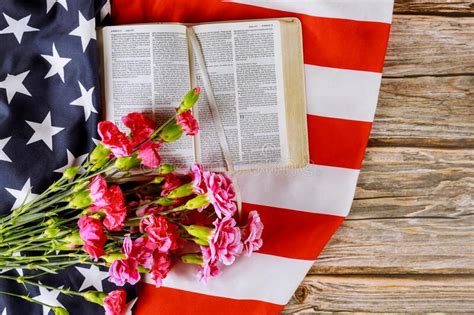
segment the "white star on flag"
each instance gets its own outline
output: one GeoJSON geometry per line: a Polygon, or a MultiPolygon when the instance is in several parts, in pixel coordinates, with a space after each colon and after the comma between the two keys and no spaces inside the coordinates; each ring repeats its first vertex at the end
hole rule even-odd
{"type": "Polygon", "coordinates": [[[78,82],[80,87],[81,95],[82,96],[70,103],[70,105],[81,106],[83,106],[85,118],[85,122],[89,119],[91,112],[96,113],[98,113],[94,106],[93,105],[93,92],[95,87],[93,87],[88,90],[87,91],[81,83],[82,82],[78,82]]]}
{"type": "MultiPolygon", "coordinates": [[[[57,299],[61,292],[58,290],[54,290],[50,291],[47,289],[42,287],[38,287],[40,294],[32,298],[40,302],[53,306],[64,307],[57,299]]],[[[42,306],[43,310],[43,315],[48,315],[48,314],[51,309],[50,307],[44,305],[42,306]]],[[[58,288],[62,290],[62,286],[58,288]]]]}
{"type": "Polygon", "coordinates": [[[95,138],[91,138],[93,142],[95,145],[96,147],[100,142],[100,140],[95,138]]]}
{"type": "Polygon", "coordinates": [[[12,137],[6,137],[8,138],[0,139],[0,161],[3,161],[12,162],[11,160],[4,151],[4,147],[6,146],[8,142],[11,138],[12,137]]]}
{"type": "Polygon", "coordinates": [[[67,148],[67,164],[62,167],[55,170],[53,172],[62,173],[67,169],[73,166],[80,166],[86,158],[87,158],[88,154],[84,154],[77,157],[75,157],[67,148]]]}
{"type": "Polygon", "coordinates": [[[6,78],[2,81],[0,81],[0,88],[2,88],[6,90],[7,100],[9,104],[16,93],[20,93],[26,95],[31,96],[31,95],[24,85],[23,82],[30,71],[26,71],[16,75],[8,74],[7,74],[6,78]]]}
{"type": "Polygon", "coordinates": [[[8,26],[2,30],[0,30],[0,34],[13,34],[17,40],[19,44],[21,44],[22,38],[25,32],[30,32],[39,31],[39,29],[35,28],[29,26],[28,23],[31,17],[31,15],[29,15],[19,20],[16,20],[7,15],[8,14],[3,13],[5,19],[8,24],[8,26]]]}
{"type": "Polygon", "coordinates": [[[97,266],[91,265],[91,268],[89,269],[81,267],[74,267],[76,268],[78,272],[80,272],[83,277],[84,275],[84,280],[79,290],[80,291],[90,287],[91,286],[95,288],[95,289],[99,291],[103,291],[103,289],[102,280],[103,280],[109,277],[109,273],[107,272],[101,271],[97,266]]]}
{"type": "Polygon", "coordinates": [[[7,315],[7,308],[5,307],[2,312],[1,315],[7,315]]]}
{"type": "Polygon", "coordinates": [[[38,196],[37,194],[32,193],[32,188],[30,180],[30,178],[27,179],[27,180],[21,189],[21,190],[14,189],[10,188],[4,188],[16,199],[11,209],[12,210],[19,207],[20,206],[24,203],[30,202],[38,196]]]}
{"type": "Polygon", "coordinates": [[[52,49],[52,55],[40,55],[44,58],[49,62],[51,66],[49,72],[46,74],[45,79],[50,77],[56,74],[58,74],[64,84],[64,67],[72,60],[69,58],[63,58],[59,55],[54,43],[53,42],[52,49]]]}
{"type": "Polygon", "coordinates": [[[58,4],[62,5],[65,10],[68,11],[67,1],[65,0],[45,0],[47,1],[46,6],[46,13],[48,13],[54,5],[54,4],[58,3],[58,4]]]}
{"type": "Polygon", "coordinates": [[[95,40],[96,38],[95,23],[95,19],[93,18],[90,20],[86,20],[82,14],[83,13],[79,12],[79,26],[68,34],[80,37],[82,46],[84,52],[92,39],[95,40]]]}
{"type": "Polygon", "coordinates": [[[53,136],[65,129],[61,127],[52,126],[51,117],[51,112],[48,113],[44,120],[40,123],[29,121],[25,121],[35,132],[26,144],[30,144],[39,141],[43,141],[48,147],[53,152],[53,136]]]}

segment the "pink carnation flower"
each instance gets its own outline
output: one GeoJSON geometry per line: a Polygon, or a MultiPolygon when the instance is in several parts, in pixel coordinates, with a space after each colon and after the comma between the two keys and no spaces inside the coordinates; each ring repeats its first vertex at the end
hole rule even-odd
{"type": "Polygon", "coordinates": [[[203,194],[207,192],[207,188],[205,183],[204,178],[203,166],[199,163],[194,163],[191,168],[191,173],[193,184],[193,189],[196,194],[203,194]]]}
{"type": "Polygon", "coordinates": [[[236,221],[231,217],[225,217],[222,219],[217,219],[212,223],[215,227],[210,238],[208,247],[203,247],[201,248],[203,255],[205,261],[211,261],[215,260],[220,261],[225,265],[230,265],[234,262],[236,257],[242,253],[243,247],[241,240],[241,231],[236,225],[236,221]]]}
{"type": "Polygon", "coordinates": [[[216,260],[212,260],[208,258],[208,259],[204,258],[204,263],[201,267],[198,273],[198,276],[199,280],[206,284],[210,278],[214,277],[220,274],[220,270],[219,268],[216,260]]]}
{"type": "Polygon", "coordinates": [[[140,226],[141,233],[146,232],[151,242],[154,242],[156,250],[160,253],[166,253],[170,250],[176,249],[178,245],[177,246],[177,241],[178,237],[176,225],[168,222],[163,216],[159,215],[152,214],[141,220],[140,226]]]}
{"type": "Polygon", "coordinates": [[[261,220],[257,211],[250,211],[248,217],[247,224],[243,227],[242,232],[243,247],[243,251],[246,256],[250,256],[253,251],[257,251],[262,247],[263,243],[262,237],[262,233],[264,226],[261,220]]]}
{"type": "Polygon", "coordinates": [[[138,149],[138,156],[141,160],[142,165],[143,165],[149,168],[157,168],[160,164],[161,159],[159,153],[158,154],[159,143],[150,140],[142,144],[138,149]]]}
{"type": "Polygon", "coordinates": [[[156,287],[161,287],[163,279],[166,278],[167,275],[171,267],[171,262],[170,258],[166,255],[160,254],[162,253],[155,252],[153,256],[153,265],[151,269],[151,272],[152,278],[155,282],[156,287]]]}
{"type": "Polygon", "coordinates": [[[214,207],[216,213],[219,218],[227,216],[232,216],[237,209],[236,203],[231,199],[235,198],[235,191],[232,183],[230,179],[227,175],[218,173],[206,172],[204,174],[204,180],[207,187],[207,194],[210,202],[214,207]]]}
{"type": "Polygon", "coordinates": [[[107,184],[103,176],[99,175],[96,175],[91,179],[89,187],[89,191],[92,202],[91,209],[94,210],[103,207],[108,204],[104,197],[108,189],[107,184]]]}
{"type": "Polygon", "coordinates": [[[181,181],[179,178],[179,177],[172,173],[169,174],[165,176],[165,182],[162,187],[161,196],[165,197],[166,196],[173,190],[176,188],[177,188],[182,185],[181,181]]]}
{"type": "Polygon", "coordinates": [[[103,302],[104,304],[105,314],[108,315],[123,315],[125,311],[126,305],[126,291],[122,289],[118,289],[120,290],[115,290],[109,293],[105,298],[103,302]]]}
{"type": "Polygon", "coordinates": [[[126,256],[126,259],[115,260],[112,264],[109,269],[109,281],[110,281],[119,286],[123,286],[127,282],[133,285],[137,283],[140,279],[140,274],[138,270],[139,263],[136,257],[132,255],[133,253],[133,243],[130,237],[125,237],[123,245],[123,252],[126,256]]]}
{"type": "Polygon", "coordinates": [[[106,192],[105,197],[107,204],[103,209],[106,214],[106,216],[103,223],[106,228],[111,231],[117,231],[121,230],[124,226],[127,214],[127,208],[124,196],[122,191],[119,186],[114,185],[106,192]]]}
{"type": "Polygon", "coordinates": [[[147,236],[138,238],[134,242],[133,240],[132,252],[130,256],[135,258],[140,266],[150,269],[153,264],[153,259],[154,245],[147,236]]]}
{"type": "Polygon", "coordinates": [[[129,138],[122,132],[118,128],[115,124],[109,121],[103,121],[98,124],[98,132],[102,140],[102,143],[111,150],[115,157],[121,157],[128,156],[132,153],[133,146],[129,138]]]}
{"type": "Polygon", "coordinates": [[[78,221],[79,232],[80,236],[83,241],[83,248],[92,258],[96,260],[102,256],[104,252],[104,246],[107,240],[107,238],[104,233],[102,224],[100,220],[92,218],[88,216],[82,216],[78,221]]]}
{"type": "Polygon", "coordinates": [[[188,135],[193,136],[197,134],[199,130],[199,125],[198,123],[192,114],[190,110],[188,110],[178,115],[176,119],[177,120],[177,124],[180,125],[184,132],[188,135]]]}
{"type": "Polygon", "coordinates": [[[194,163],[191,168],[191,174],[193,182],[193,189],[196,194],[207,194],[209,201],[214,207],[216,213],[219,218],[226,216],[232,216],[237,209],[236,203],[231,199],[235,198],[235,191],[232,182],[228,176],[224,174],[204,171],[202,165],[198,163],[194,163]]]}
{"type": "Polygon", "coordinates": [[[131,130],[131,134],[132,142],[133,146],[135,146],[146,140],[155,130],[155,123],[149,118],[141,113],[133,112],[123,117],[122,116],[122,120],[123,124],[131,130]]]}

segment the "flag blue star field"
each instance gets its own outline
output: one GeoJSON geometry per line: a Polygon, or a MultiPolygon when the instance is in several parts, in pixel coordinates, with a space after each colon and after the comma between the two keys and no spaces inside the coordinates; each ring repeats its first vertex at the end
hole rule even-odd
{"type": "MultiPolygon", "coordinates": [[[[0,213],[5,214],[41,192],[68,167],[83,160],[96,141],[96,126],[100,117],[100,92],[95,25],[105,20],[110,9],[109,0],[1,0],[0,5],[0,213]]],[[[107,273],[94,266],[83,266],[70,268],[55,275],[47,275],[39,279],[41,283],[55,287],[70,288],[81,291],[87,289],[111,291],[116,288],[107,279],[107,273]]],[[[72,298],[57,291],[27,286],[28,291],[23,286],[10,281],[1,280],[0,289],[27,295],[49,305],[66,307],[73,314],[104,314],[103,308],[78,298],[72,298]]],[[[0,315],[33,314],[54,314],[48,307],[30,303],[17,298],[0,295],[0,315]]],[[[9,270],[5,274],[16,275],[29,274],[28,270],[9,270]]],[[[128,288],[129,296],[134,293],[133,288],[128,288]]]]}

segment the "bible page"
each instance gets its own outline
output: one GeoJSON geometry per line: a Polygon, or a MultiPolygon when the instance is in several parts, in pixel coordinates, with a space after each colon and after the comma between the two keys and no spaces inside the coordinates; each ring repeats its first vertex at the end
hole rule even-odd
{"type": "MultiPolygon", "coordinates": [[[[155,120],[159,126],[175,113],[175,109],[191,86],[190,82],[189,59],[186,32],[186,27],[178,24],[143,24],[141,25],[115,26],[103,28],[104,66],[106,119],[113,121],[123,128],[120,118],[130,112],[140,112],[145,113],[155,120]]],[[[173,163],[185,167],[194,161],[194,140],[190,137],[183,135],[180,140],[172,143],[167,143],[160,148],[160,153],[163,163],[173,163]]]]}
{"type": "MultiPolygon", "coordinates": [[[[281,167],[287,164],[288,150],[286,125],[280,25],[279,21],[249,21],[247,22],[206,24],[193,27],[201,46],[220,116],[222,120],[226,137],[235,167],[239,170],[281,167]]],[[[196,108],[200,129],[196,154],[197,160],[216,169],[221,169],[225,165],[217,134],[208,105],[205,90],[196,108]]],[[[202,87],[200,70],[194,57],[194,68],[196,85],[202,87]]]]}

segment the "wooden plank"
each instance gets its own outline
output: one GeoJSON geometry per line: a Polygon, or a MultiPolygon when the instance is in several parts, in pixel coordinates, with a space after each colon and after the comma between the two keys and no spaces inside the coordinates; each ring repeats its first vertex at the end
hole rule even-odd
{"type": "Polygon", "coordinates": [[[474,19],[470,17],[448,17],[408,15],[394,15],[384,69],[384,76],[396,77],[409,76],[457,74],[474,74],[474,26],[474,19]]]}
{"type": "Polygon", "coordinates": [[[441,15],[451,15],[456,16],[463,15],[474,16],[474,4],[472,0],[459,0],[455,1],[443,0],[396,0],[394,7],[394,14],[415,14],[430,15],[434,14],[441,15]]]}
{"type": "Polygon", "coordinates": [[[474,76],[433,77],[432,76],[412,78],[384,78],[382,82],[378,105],[370,140],[369,145],[374,146],[399,146],[455,147],[474,147],[474,76]]]}
{"type": "Polygon", "coordinates": [[[373,312],[380,313],[384,312],[397,313],[434,312],[438,313],[445,312],[474,312],[474,276],[470,275],[454,276],[399,276],[395,277],[358,275],[346,276],[308,276],[299,288],[286,308],[285,314],[312,314],[316,312],[373,312]]]}
{"type": "Polygon", "coordinates": [[[474,150],[470,149],[448,150],[419,148],[390,148],[369,148],[361,173],[354,203],[349,216],[322,253],[311,270],[312,274],[336,273],[341,274],[373,274],[382,273],[389,274],[420,273],[443,274],[474,274],[474,150]]]}

